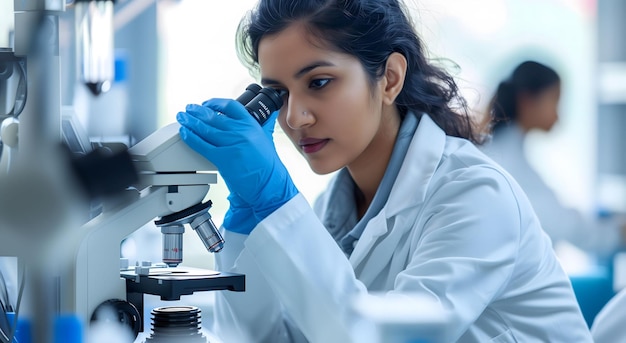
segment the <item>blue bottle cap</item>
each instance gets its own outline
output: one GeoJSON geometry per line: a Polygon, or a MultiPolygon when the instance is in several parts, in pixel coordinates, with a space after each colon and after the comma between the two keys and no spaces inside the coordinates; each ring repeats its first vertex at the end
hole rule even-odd
{"type": "Polygon", "coordinates": [[[29,320],[25,319],[18,319],[17,326],[14,336],[14,341],[20,343],[32,343],[33,339],[32,338],[32,333],[31,324],[29,320]]]}
{"type": "MultiPolygon", "coordinates": [[[[32,343],[32,335],[30,322],[26,319],[20,317],[17,322],[16,327],[13,334],[14,338],[13,339],[13,343],[32,343]]],[[[13,325],[15,314],[14,312],[7,312],[6,314],[9,324],[13,325]]]]}
{"type": "Polygon", "coordinates": [[[81,320],[75,315],[68,314],[70,315],[60,315],[55,319],[54,326],[54,338],[53,343],[83,343],[83,332],[81,320]]]}
{"type": "Polygon", "coordinates": [[[126,52],[122,50],[115,50],[114,71],[114,82],[117,83],[122,82],[127,80],[128,58],[126,52]]]}

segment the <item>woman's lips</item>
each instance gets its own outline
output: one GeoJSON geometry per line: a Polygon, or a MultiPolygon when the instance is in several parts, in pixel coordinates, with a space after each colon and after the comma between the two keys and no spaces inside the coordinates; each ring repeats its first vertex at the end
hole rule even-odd
{"type": "Polygon", "coordinates": [[[319,151],[320,150],[328,143],[329,139],[304,138],[300,140],[298,144],[306,154],[311,154],[319,151]]]}

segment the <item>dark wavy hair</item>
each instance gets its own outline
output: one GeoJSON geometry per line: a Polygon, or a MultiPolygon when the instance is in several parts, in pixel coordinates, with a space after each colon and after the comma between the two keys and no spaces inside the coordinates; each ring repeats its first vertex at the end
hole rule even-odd
{"type": "Polygon", "coordinates": [[[407,70],[404,85],[395,102],[402,116],[412,110],[416,115],[427,113],[448,135],[465,138],[478,144],[480,140],[474,130],[474,124],[470,117],[465,99],[460,95],[458,87],[452,76],[429,61],[425,55],[424,47],[414,28],[406,10],[399,0],[260,0],[256,8],[248,13],[240,23],[238,31],[238,57],[252,71],[259,72],[258,51],[259,43],[264,36],[280,32],[294,22],[303,23],[311,34],[338,51],[354,56],[360,61],[372,85],[384,75],[387,59],[394,51],[402,54],[407,59],[407,70]]]}
{"type": "Polygon", "coordinates": [[[517,66],[510,77],[500,83],[490,103],[488,111],[491,119],[491,129],[494,133],[509,124],[516,121],[518,117],[518,99],[520,94],[526,94],[535,96],[552,86],[560,83],[560,78],[557,72],[551,68],[538,62],[532,61],[525,61],[517,66]]]}

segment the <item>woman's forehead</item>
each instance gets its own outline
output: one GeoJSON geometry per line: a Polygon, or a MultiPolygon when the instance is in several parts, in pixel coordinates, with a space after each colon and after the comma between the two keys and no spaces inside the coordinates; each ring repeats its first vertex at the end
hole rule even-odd
{"type": "Polygon", "coordinates": [[[283,72],[297,69],[315,62],[324,61],[339,65],[348,62],[352,63],[356,60],[353,56],[339,52],[335,49],[330,48],[329,44],[310,32],[304,25],[292,24],[285,29],[275,34],[268,35],[261,39],[258,49],[258,57],[260,69],[263,76],[269,76],[283,72]]]}
{"type": "Polygon", "coordinates": [[[265,36],[260,40],[258,50],[259,63],[263,62],[264,57],[276,55],[285,55],[289,56],[294,55],[299,51],[305,49],[308,53],[320,51],[320,53],[327,50],[321,40],[313,35],[304,25],[295,23],[288,26],[284,29],[276,33],[270,34],[265,36]]]}

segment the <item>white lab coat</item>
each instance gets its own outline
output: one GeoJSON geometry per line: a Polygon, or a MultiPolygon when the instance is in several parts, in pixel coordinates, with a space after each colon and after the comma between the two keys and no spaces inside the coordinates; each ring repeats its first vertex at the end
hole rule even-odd
{"type": "Polygon", "coordinates": [[[595,318],[591,328],[591,332],[595,342],[602,343],[621,343],[626,342],[626,288],[615,295],[602,309],[595,318]]]}
{"type": "MultiPolygon", "coordinates": [[[[401,294],[417,294],[433,297],[451,313],[449,335],[451,341],[476,342],[591,342],[591,337],[579,309],[569,282],[553,253],[550,240],[542,230],[525,196],[513,179],[467,141],[447,136],[428,116],[423,115],[384,208],[369,222],[348,260],[302,195],[296,196],[260,223],[249,236],[225,232],[225,249],[216,255],[217,269],[246,274],[246,293],[222,292],[217,293],[214,331],[227,342],[273,342],[306,341],[302,334],[311,342],[350,342],[351,338],[341,329],[352,324],[353,318],[349,308],[352,297],[365,292],[386,291],[401,294]]],[[[318,203],[321,217],[327,207],[329,199],[323,195],[318,203]]]]}
{"type": "MultiPolygon", "coordinates": [[[[493,135],[492,141],[482,147],[483,152],[499,164],[514,177],[529,199],[539,219],[544,230],[551,238],[553,242],[566,241],[586,250],[595,250],[605,247],[611,238],[614,243],[619,239],[613,234],[609,237],[606,229],[603,233],[606,238],[599,237],[600,232],[594,229],[592,222],[583,217],[581,213],[574,209],[564,206],[560,201],[553,190],[547,185],[526,159],[524,148],[524,134],[518,125],[510,125],[502,128],[493,135]]],[[[609,244],[608,250],[615,247],[613,242],[609,244]]]]}

